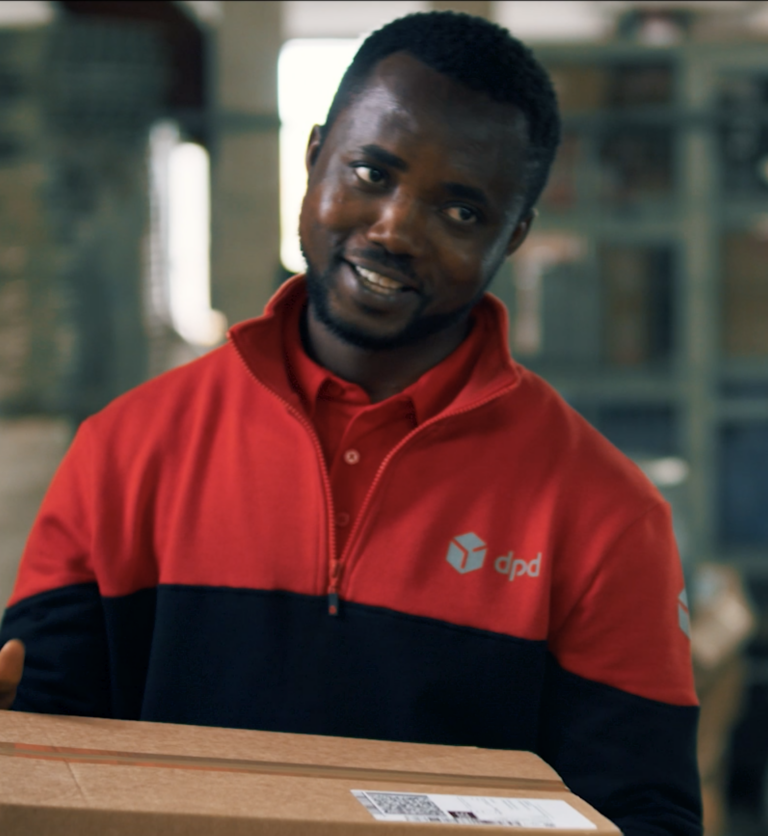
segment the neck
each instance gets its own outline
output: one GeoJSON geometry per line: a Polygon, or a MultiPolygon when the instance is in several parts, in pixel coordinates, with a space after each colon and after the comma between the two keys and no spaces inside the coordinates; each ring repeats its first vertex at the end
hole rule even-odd
{"type": "Polygon", "coordinates": [[[468,317],[457,322],[442,331],[416,343],[395,348],[379,350],[365,349],[349,344],[328,329],[316,316],[310,305],[302,319],[302,339],[305,351],[316,362],[337,376],[364,389],[373,403],[377,403],[402,391],[455,350],[469,333],[470,325],[468,317]]]}

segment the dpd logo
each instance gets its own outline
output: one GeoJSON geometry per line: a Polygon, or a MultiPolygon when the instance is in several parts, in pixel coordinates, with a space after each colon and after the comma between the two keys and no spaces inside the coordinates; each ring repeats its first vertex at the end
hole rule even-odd
{"type": "MultiPolygon", "coordinates": [[[[472,531],[455,537],[450,542],[446,557],[446,561],[461,575],[482,568],[487,552],[487,544],[472,531]]],[[[521,577],[539,578],[541,569],[542,553],[537,553],[535,557],[529,561],[515,557],[515,551],[511,551],[498,557],[493,561],[494,570],[504,576],[511,582],[521,577]]]]}
{"type": "Polygon", "coordinates": [[[526,561],[521,559],[514,559],[514,552],[509,552],[508,554],[497,558],[494,562],[494,567],[496,571],[504,575],[508,575],[510,581],[514,581],[516,577],[528,575],[530,577],[538,577],[540,572],[541,560],[541,553],[538,553],[536,557],[530,561],[526,561]]]}
{"type": "Polygon", "coordinates": [[[461,574],[467,573],[482,567],[487,550],[486,544],[475,534],[471,532],[454,537],[449,546],[446,558],[447,562],[461,574]]]}

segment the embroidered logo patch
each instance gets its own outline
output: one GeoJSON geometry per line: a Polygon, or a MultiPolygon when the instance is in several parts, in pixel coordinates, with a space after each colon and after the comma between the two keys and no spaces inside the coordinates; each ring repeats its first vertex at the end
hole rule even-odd
{"type": "Polygon", "coordinates": [[[483,540],[474,533],[470,532],[454,537],[450,544],[446,557],[447,562],[459,573],[463,574],[482,568],[487,550],[487,547],[483,540]]]}
{"type": "MultiPolygon", "coordinates": [[[[462,575],[479,569],[483,567],[488,548],[486,543],[472,531],[455,537],[450,542],[446,556],[446,562],[462,575]]],[[[510,581],[523,577],[538,578],[541,572],[542,552],[537,553],[533,559],[527,560],[515,556],[515,552],[511,551],[498,557],[491,564],[496,572],[505,577],[510,581]]]]}
{"type": "Polygon", "coordinates": [[[542,555],[539,552],[536,557],[529,561],[514,558],[514,552],[509,552],[508,554],[497,558],[494,563],[494,568],[501,574],[508,576],[510,581],[514,581],[518,577],[526,576],[533,577],[538,577],[540,572],[542,555]]]}

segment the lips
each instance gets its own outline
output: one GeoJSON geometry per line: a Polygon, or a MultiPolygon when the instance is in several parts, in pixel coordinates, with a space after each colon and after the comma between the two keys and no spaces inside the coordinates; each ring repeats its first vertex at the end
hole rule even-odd
{"type": "Polygon", "coordinates": [[[357,275],[362,285],[368,290],[374,293],[387,296],[414,289],[409,285],[404,282],[370,269],[354,264],[350,263],[351,267],[357,275]]]}

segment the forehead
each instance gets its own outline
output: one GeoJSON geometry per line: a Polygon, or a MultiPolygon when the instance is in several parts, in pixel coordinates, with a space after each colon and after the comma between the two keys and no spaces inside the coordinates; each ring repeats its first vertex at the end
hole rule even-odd
{"type": "Polygon", "coordinates": [[[374,69],[365,84],[339,116],[328,137],[332,145],[395,144],[401,153],[416,158],[427,157],[432,167],[438,165],[474,178],[501,180],[507,188],[521,184],[527,144],[527,124],[524,115],[513,105],[495,102],[485,94],[474,90],[436,71],[406,53],[396,53],[381,61],[374,69]]]}

